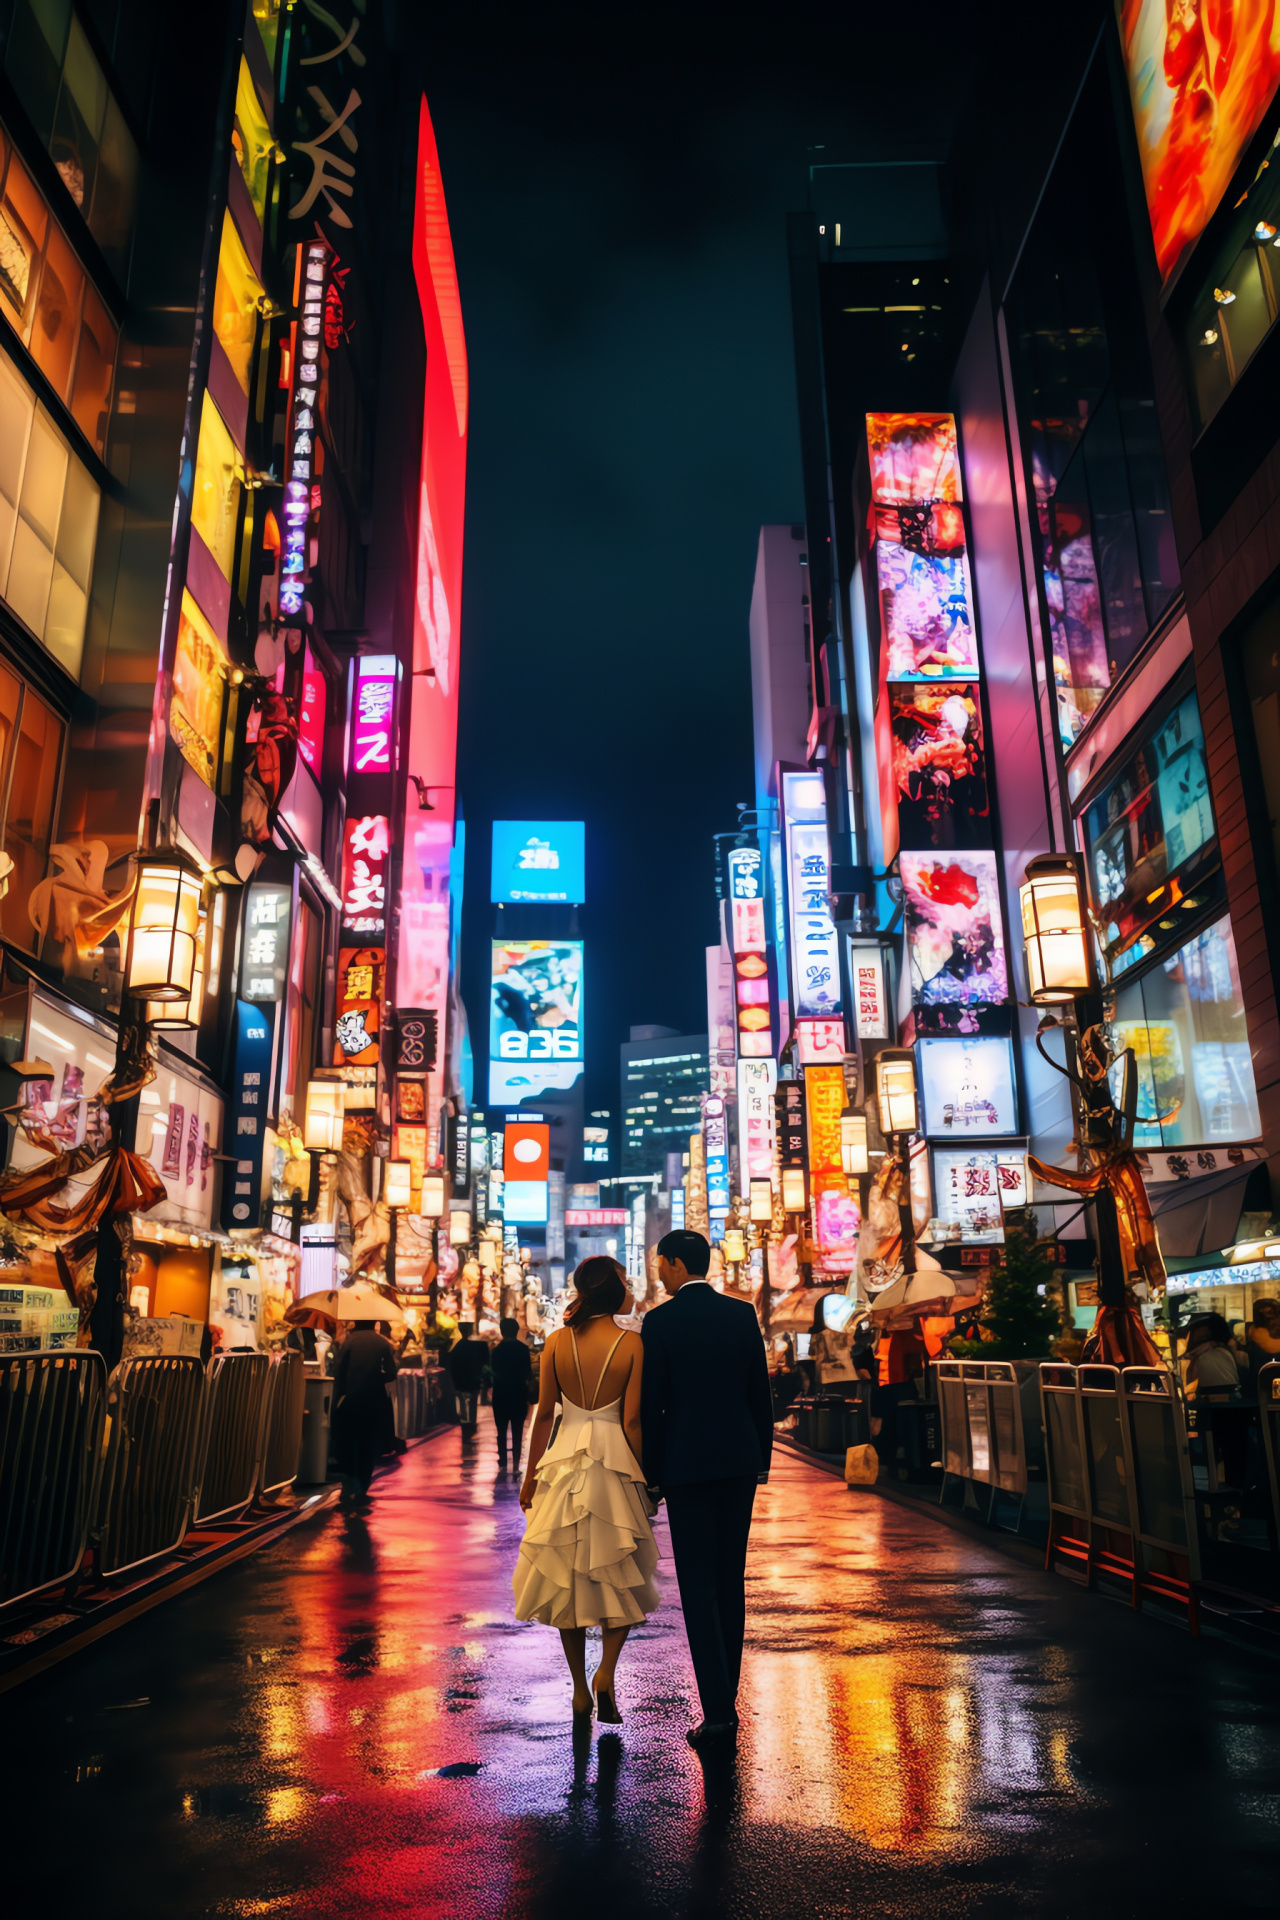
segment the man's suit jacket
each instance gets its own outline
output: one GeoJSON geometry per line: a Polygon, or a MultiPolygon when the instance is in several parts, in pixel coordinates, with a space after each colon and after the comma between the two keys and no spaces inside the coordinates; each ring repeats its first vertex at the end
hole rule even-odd
{"type": "Polygon", "coordinates": [[[766,1474],[769,1467],[773,1435],[773,1415],[765,1349],[754,1311],[746,1302],[728,1299],[708,1285],[686,1284],[669,1300],[643,1318],[642,1429],[644,1471],[648,1484],[667,1487],[738,1476],[766,1474]]]}

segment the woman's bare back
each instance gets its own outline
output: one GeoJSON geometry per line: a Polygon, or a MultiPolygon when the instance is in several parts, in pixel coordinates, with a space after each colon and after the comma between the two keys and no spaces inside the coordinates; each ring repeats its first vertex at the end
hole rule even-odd
{"type": "Polygon", "coordinates": [[[611,1315],[597,1315],[576,1330],[565,1326],[553,1335],[549,1347],[557,1384],[563,1397],[580,1406],[602,1408],[623,1397],[641,1345],[635,1332],[621,1332],[611,1315]],[[582,1377],[580,1382],[572,1348],[576,1339],[582,1377]]]}

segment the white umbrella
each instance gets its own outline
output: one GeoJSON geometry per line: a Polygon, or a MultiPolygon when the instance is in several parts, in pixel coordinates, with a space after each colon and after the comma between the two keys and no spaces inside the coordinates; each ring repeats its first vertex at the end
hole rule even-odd
{"type": "Polygon", "coordinates": [[[406,1323],[403,1311],[399,1304],[370,1283],[358,1282],[350,1286],[314,1292],[298,1300],[285,1314],[285,1320],[294,1325],[316,1325],[316,1319],[331,1322],[382,1321],[403,1327],[406,1323]]]}
{"type": "Polygon", "coordinates": [[[939,1263],[917,1246],[916,1251],[916,1270],[914,1274],[904,1274],[872,1297],[870,1308],[871,1315],[876,1318],[904,1310],[922,1315],[935,1308],[943,1312],[957,1291],[954,1280],[940,1268],[939,1263]]]}

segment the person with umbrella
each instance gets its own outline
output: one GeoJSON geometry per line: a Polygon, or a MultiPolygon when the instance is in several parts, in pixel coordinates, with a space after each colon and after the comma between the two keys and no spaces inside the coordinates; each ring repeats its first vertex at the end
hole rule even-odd
{"type": "Polygon", "coordinates": [[[393,1343],[377,1331],[377,1321],[404,1323],[399,1304],[366,1282],[353,1285],[306,1296],[287,1312],[286,1319],[300,1326],[346,1323],[348,1330],[338,1349],[334,1365],[331,1434],[342,1487],[341,1505],[344,1511],[367,1509],[374,1464],[382,1450],[387,1418],[387,1386],[399,1370],[393,1343]]]}

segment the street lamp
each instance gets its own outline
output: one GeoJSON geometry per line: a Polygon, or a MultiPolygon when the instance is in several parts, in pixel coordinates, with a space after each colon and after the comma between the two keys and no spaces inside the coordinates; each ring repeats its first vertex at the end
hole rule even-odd
{"type": "Polygon", "coordinates": [[[1019,894],[1030,999],[1035,1006],[1067,1003],[1093,991],[1095,984],[1090,955],[1088,922],[1082,897],[1081,874],[1077,860],[1069,855],[1044,855],[1029,862],[1019,894]]]}
{"type": "Polygon", "coordinates": [[[781,1175],[783,1208],[786,1213],[804,1214],[807,1204],[806,1183],[804,1169],[798,1168],[784,1168],[781,1175]]]}
{"type": "Polygon", "coordinates": [[[401,1210],[410,1207],[412,1198],[412,1163],[406,1159],[389,1159],[384,1163],[382,1196],[389,1210],[389,1233],[386,1263],[387,1284],[394,1289],[395,1281],[398,1215],[401,1210]]]}
{"type": "MultiPolygon", "coordinates": [[[[885,1048],[876,1057],[877,1102],[882,1133],[893,1142],[902,1177],[899,1208],[903,1272],[910,1275],[915,1273],[916,1252],[910,1188],[910,1139],[919,1129],[919,1111],[914,1054],[910,1048],[885,1048]]],[[[843,1121],[842,1117],[842,1158],[843,1154],[843,1121]]]]}
{"type": "Polygon", "coordinates": [[[183,855],[175,851],[141,857],[131,915],[125,970],[125,991],[143,1001],[173,1002],[190,1000],[195,975],[203,880],[197,868],[183,855]]]}
{"type": "Polygon", "coordinates": [[[449,1215],[449,1241],[452,1246],[459,1247],[469,1245],[472,1235],[472,1217],[469,1210],[453,1209],[449,1215]]]}
{"type": "Polygon", "coordinates": [[[310,1153],[319,1154],[341,1151],[345,1116],[345,1086],[340,1080],[314,1079],[307,1084],[304,1114],[304,1146],[310,1153]]]}
{"type": "Polygon", "coordinates": [[[439,1172],[426,1172],[423,1176],[421,1192],[420,1214],[432,1222],[432,1253],[433,1275],[428,1291],[430,1323],[434,1328],[439,1298],[439,1222],[445,1211],[446,1204],[444,1175],[439,1172]]]}
{"type": "Polygon", "coordinates": [[[847,1179],[861,1178],[869,1172],[867,1120],[865,1114],[851,1107],[846,1107],[840,1119],[842,1169],[847,1179]]]}
{"type": "Polygon", "coordinates": [[[751,1178],[749,1185],[749,1219],[754,1224],[768,1225],[772,1222],[773,1212],[773,1191],[771,1179],[763,1178],[751,1178]]]}
{"type": "Polygon", "coordinates": [[[202,1015],[206,972],[206,944],[209,914],[202,910],[199,915],[196,954],[190,993],[185,1000],[148,999],[143,1017],[147,1026],[160,1031],[194,1030],[199,1028],[202,1015]]]}

